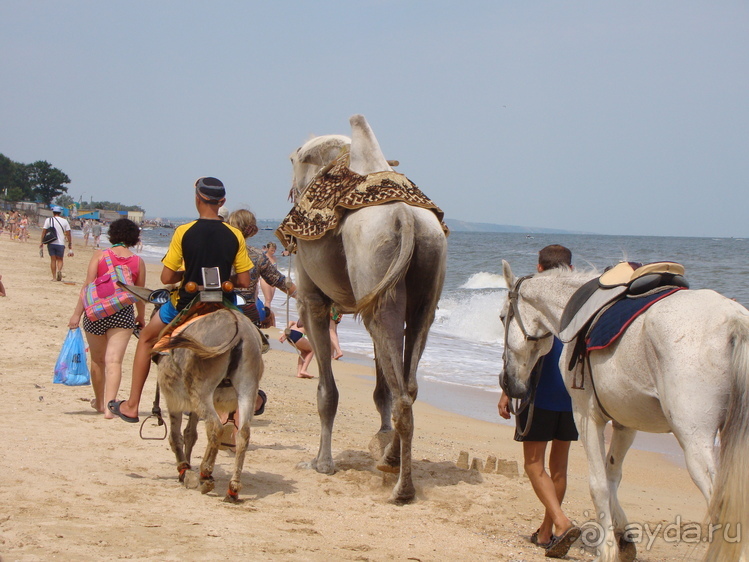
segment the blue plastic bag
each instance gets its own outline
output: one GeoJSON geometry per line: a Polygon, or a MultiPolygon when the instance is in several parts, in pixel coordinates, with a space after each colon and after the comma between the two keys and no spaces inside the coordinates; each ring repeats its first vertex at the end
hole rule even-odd
{"type": "Polygon", "coordinates": [[[70,329],[64,342],[55,366],[54,373],[53,383],[62,384],[73,386],[90,385],[90,376],[86,360],[86,348],[83,336],[80,328],[70,329]]]}

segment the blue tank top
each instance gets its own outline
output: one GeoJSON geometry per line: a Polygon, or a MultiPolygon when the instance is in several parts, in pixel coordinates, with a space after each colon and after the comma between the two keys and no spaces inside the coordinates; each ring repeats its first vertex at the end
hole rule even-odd
{"type": "Polygon", "coordinates": [[[558,338],[554,337],[553,347],[544,359],[534,402],[535,406],[543,409],[560,412],[572,411],[571,400],[563,381],[559,368],[559,361],[563,347],[562,343],[558,338]]]}

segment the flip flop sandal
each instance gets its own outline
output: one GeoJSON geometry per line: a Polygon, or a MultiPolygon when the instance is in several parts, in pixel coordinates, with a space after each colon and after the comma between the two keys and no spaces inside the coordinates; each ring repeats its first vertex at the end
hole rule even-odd
{"type": "Polygon", "coordinates": [[[551,558],[561,558],[565,556],[574,542],[581,536],[581,528],[574,526],[572,526],[560,536],[554,538],[551,545],[546,550],[545,556],[551,558]]]}
{"type": "Polygon", "coordinates": [[[262,390],[258,390],[258,394],[261,398],[262,402],[261,406],[256,410],[255,409],[254,413],[255,416],[263,414],[267,401],[267,397],[266,393],[262,390]]]}
{"type": "Polygon", "coordinates": [[[131,423],[139,423],[139,417],[131,417],[124,414],[120,411],[120,406],[125,400],[118,401],[112,400],[106,405],[110,412],[116,415],[126,422],[131,423]]]}
{"type": "Polygon", "coordinates": [[[539,529],[530,536],[530,541],[531,543],[544,549],[548,549],[553,543],[556,537],[552,534],[551,538],[548,542],[544,543],[540,543],[538,540],[538,536],[540,529],[539,529]]]}

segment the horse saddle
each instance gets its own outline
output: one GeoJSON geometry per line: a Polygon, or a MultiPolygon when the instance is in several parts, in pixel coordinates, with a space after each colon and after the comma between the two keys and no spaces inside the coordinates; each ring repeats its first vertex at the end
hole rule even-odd
{"type": "Polygon", "coordinates": [[[568,302],[562,314],[559,337],[566,344],[575,339],[584,328],[588,327],[596,316],[605,308],[627,296],[644,295],[660,287],[669,287],[688,288],[689,284],[683,275],[685,271],[683,265],[673,262],[657,262],[643,265],[635,262],[622,262],[605,271],[600,277],[592,279],[577,290],[568,302]]]}

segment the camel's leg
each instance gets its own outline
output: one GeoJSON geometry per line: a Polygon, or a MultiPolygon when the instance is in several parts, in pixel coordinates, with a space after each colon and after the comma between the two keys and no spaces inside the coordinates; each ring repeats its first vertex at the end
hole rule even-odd
{"type": "Polygon", "coordinates": [[[392,431],[392,394],[375,355],[376,382],[373,397],[377,410],[380,415],[381,419],[380,433],[384,433],[392,431]]]}
{"type": "Polygon", "coordinates": [[[376,355],[383,375],[393,394],[393,418],[395,430],[397,434],[390,446],[386,448],[384,457],[378,465],[380,469],[392,467],[396,457],[400,457],[399,470],[399,478],[390,499],[396,503],[406,503],[412,501],[415,495],[411,471],[411,452],[413,432],[413,420],[412,407],[415,396],[415,388],[405,381],[403,363],[403,329],[405,322],[406,305],[405,284],[402,280],[396,287],[393,298],[383,302],[378,313],[372,317],[363,319],[374,343],[376,355]]]}
{"type": "Polygon", "coordinates": [[[335,472],[335,467],[332,455],[332,432],[338,405],[339,395],[333,374],[331,363],[331,346],[329,329],[330,301],[313,284],[302,268],[298,271],[300,294],[304,295],[300,310],[310,342],[315,352],[319,375],[319,379],[317,391],[317,403],[321,426],[320,444],[317,456],[311,463],[312,468],[321,473],[331,474],[335,472]]]}
{"type": "Polygon", "coordinates": [[[618,499],[618,489],[622,476],[622,468],[625,457],[635,438],[637,431],[614,423],[612,437],[607,457],[606,468],[614,530],[620,552],[620,562],[632,562],[636,557],[636,545],[626,537],[625,531],[628,521],[618,499]]]}
{"type": "Polygon", "coordinates": [[[370,452],[375,460],[379,461],[378,469],[389,472],[398,472],[400,463],[399,440],[397,445],[392,444],[397,438],[397,432],[393,431],[392,422],[392,396],[375,354],[376,385],[373,396],[375,404],[381,418],[381,425],[379,430],[372,438],[369,445],[370,452]],[[385,450],[389,450],[386,461],[385,459],[385,450]],[[393,451],[397,451],[395,455],[391,455],[393,451]]]}
{"type": "Polygon", "coordinates": [[[181,431],[182,417],[182,412],[173,412],[169,410],[169,440],[170,446],[176,457],[177,465],[177,469],[179,473],[179,481],[184,483],[185,474],[191,467],[189,461],[189,457],[185,455],[183,435],[181,431]]]}

